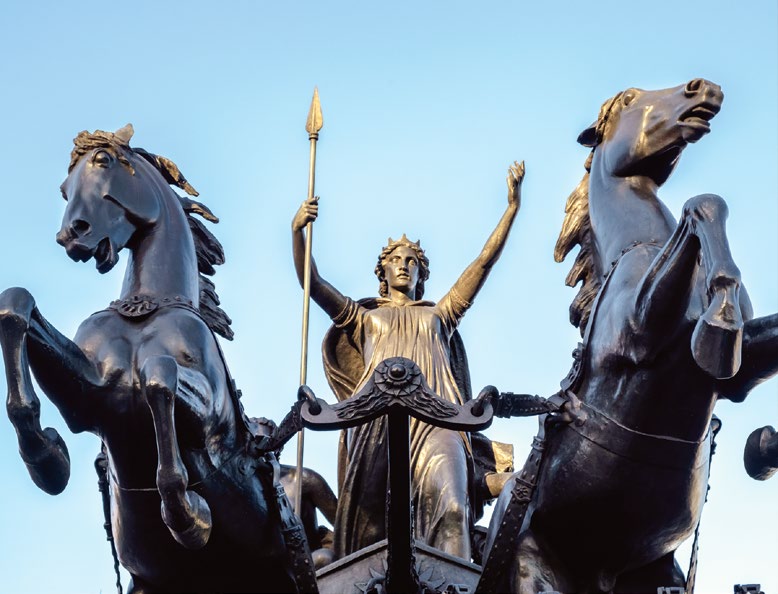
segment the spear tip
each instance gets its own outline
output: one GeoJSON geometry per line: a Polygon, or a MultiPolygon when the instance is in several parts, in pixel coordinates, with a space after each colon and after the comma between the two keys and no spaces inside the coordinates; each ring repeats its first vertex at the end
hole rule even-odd
{"type": "Polygon", "coordinates": [[[306,125],[306,131],[310,134],[317,134],[323,125],[323,119],[317,87],[315,87],[306,125]]]}

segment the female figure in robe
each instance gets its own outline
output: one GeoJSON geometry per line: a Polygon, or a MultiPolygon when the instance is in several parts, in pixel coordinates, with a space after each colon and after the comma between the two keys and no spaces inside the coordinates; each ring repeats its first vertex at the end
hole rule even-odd
{"type": "MultiPolygon", "coordinates": [[[[380,281],[379,298],[355,301],[341,293],[321,277],[314,262],[311,267],[311,296],[335,323],[324,343],[325,368],[331,386],[341,401],[361,389],[378,364],[386,358],[401,356],[411,359],[418,365],[432,390],[445,400],[461,404],[470,397],[466,363],[456,329],[501,253],[520,205],[520,191],[525,166],[515,162],[507,174],[508,206],[480,254],[438,303],[423,301],[424,283],[429,275],[429,262],[418,242],[412,242],[405,237],[389,243],[380,254],[375,271],[380,281]]],[[[411,419],[411,469],[416,538],[445,552],[471,560],[470,532],[473,522],[472,506],[473,472],[472,451],[469,435],[436,427],[411,419]]],[[[335,553],[341,557],[385,538],[387,481],[386,418],[349,429],[339,465],[339,495],[335,526],[335,553]]],[[[303,203],[293,220],[293,252],[297,273],[302,285],[304,268],[304,227],[318,216],[317,198],[303,203]]]]}

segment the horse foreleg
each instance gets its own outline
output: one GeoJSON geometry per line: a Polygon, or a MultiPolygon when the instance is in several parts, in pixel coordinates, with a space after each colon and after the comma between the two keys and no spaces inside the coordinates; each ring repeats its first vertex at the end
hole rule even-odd
{"type": "Polygon", "coordinates": [[[706,272],[706,285],[710,301],[706,310],[697,322],[692,338],[692,353],[698,365],[713,378],[725,378],[734,376],[740,368],[743,328],[744,324],[740,300],[741,277],[730,251],[725,225],[729,208],[720,196],[707,194],[694,197],[685,203],[683,216],[691,221],[693,231],[700,241],[703,265],[706,272]]]}
{"type": "Polygon", "coordinates": [[[692,354],[699,367],[716,379],[735,376],[740,366],[743,326],[740,292],[741,281],[740,273],[731,256],[725,226],[728,210],[725,201],[717,195],[703,194],[686,201],[678,227],[642,278],[638,288],[635,310],[639,326],[647,329],[655,327],[655,322],[667,327],[668,316],[675,316],[671,323],[677,323],[685,313],[696,281],[697,259],[701,253],[703,268],[706,272],[706,285],[709,301],[705,311],[696,324],[692,337],[692,354]]]}
{"type": "Polygon", "coordinates": [[[174,413],[177,396],[181,390],[179,384],[183,370],[171,356],[158,356],[146,360],[141,369],[142,387],[151,410],[155,431],[158,454],[157,485],[161,499],[161,512],[163,520],[174,538],[186,548],[195,549],[203,547],[207,542],[211,532],[212,522],[210,509],[206,501],[194,491],[188,489],[188,473],[182,459],[177,436],[174,413]]]}
{"type": "Polygon", "coordinates": [[[742,366],[734,377],[722,380],[716,384],[720,397],[741,403],[747,396],[750,391],[763,382],[778,374],[778,313],[749,320],[744,325],[742,347],[742,366]]]}
{"type": "Polygon", "coordinates": [[[40,423],[40,402],[34,391],[29,368],[27,349],[28,331],[35,306],[35,301],[29,292],[20,288],[11,288],[0,294],[0,345],[3,353],[8,390],[7,403],[7,413],[17,433],[20,454],[32,479],[39,488],[52,495],[62,492],[68,483],[70,472],[70,460],[66,445],[57,431],[50,427],[42,429],[40,423]]]}

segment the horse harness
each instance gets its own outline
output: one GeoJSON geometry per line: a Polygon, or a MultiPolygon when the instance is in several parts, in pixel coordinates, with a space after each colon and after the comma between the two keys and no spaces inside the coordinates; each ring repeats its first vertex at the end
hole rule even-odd
{"type": "MultiPolygon", "coordinates": [[[[302,523],[290,504],[280,481],[280,469],[273,435],[260,435],[253,429],[257,426],[246,416],[241,400],[241,394],[231,374],[222,349],[214,330],[191,300],[181,296],[160,299],[146,295],[134,295],[129,298],[112,301],[104,311],[114,311],[124,318],[136,321],[144,320],[161,309],[172,308],[184,309],[199,317],[210,330],[225,372],[229,394],[235,408],[239,423],[251,437],[246,444],[244,453],[256,463],[243,471],[247,474],[251,471],[269,470],[272,495],[271,499],[278,517],[289,563],[298,592],[318,593],[314,566],[302,523]]],[[[110,472],[106,450],[104,444],[95,461],[95,468],[98,475],[98,485],[101,495],[105,520],[104,526],[112,553],[118,594],[122,594],[118,555],[112,530],[110,511],[110,498],[108,477],[110,472]]],[[[239,449],[210,475],[189,486],[194,486],[213,476],[227,463],[232,461],[243,450],[239,449]]],[[[156,488],[124,489],[125,490],[156,491],[156,488]]]]}
{"type": "MultiPolygon", "coordinates": [[[[700,441],[691,441],[660,435],[644,433],[625,426],[603,412],[580,400],[575,393],[580,390],[590,352],[589,343],[600,301],[621,258],[631,250],[641,245],[660,245],[654,242],[634,242],[622,251],[618,259],[614,261],[592,306],[592,311],[582,341],[572,353],[573,363],[568,374],[560,383],[561,390],[548,398],[523,394],[501,393],[491,400],[495,416],[506,418],[517,416],[539,416],[539,428],[521,472],[516,475],[511,493],[488,556],[485,560],[476,590],[477,594],[498,594],[507,566],[515,552],[528,510],[534,496],[538,478],[543,464],[547,430],[564,425],[585,439],[604,449],[637,462],[650,462],[656,465],[657,448],[664,452],[665,467],[678,469],[695,468],[711,459],[715,450],[714,438],[721,426],[721,421],[714,415],[709,430],[700,441]]],[[[699,536],[699,519],[695,531],[686,583],[680,594],[693,594],[696,578],[699,536]]]]}

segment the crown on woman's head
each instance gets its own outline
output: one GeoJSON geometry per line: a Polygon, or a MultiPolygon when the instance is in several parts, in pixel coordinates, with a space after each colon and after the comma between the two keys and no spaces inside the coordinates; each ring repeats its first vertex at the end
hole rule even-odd
{"type": "Polygon", "coordinates": [[[404,232],[402,236],[399,240],[394,240],[389,236],[388,241],[387,248],[393,249],[402,245],[416,248],[421,249],[420,240],[414,242],[408,239],[404,232]]]}

